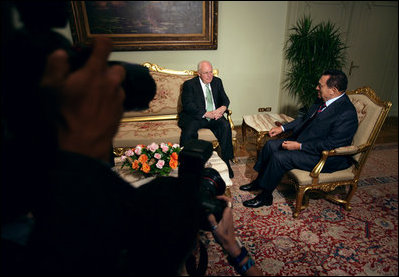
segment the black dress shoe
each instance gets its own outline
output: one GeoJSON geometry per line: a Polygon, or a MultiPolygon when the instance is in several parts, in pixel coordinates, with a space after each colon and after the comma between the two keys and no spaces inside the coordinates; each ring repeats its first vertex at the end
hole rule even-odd
{"type": "Polygon", "coordinates": [[[252,208],[256,208],[264,206],[271,206],[273,202],[273,197],[270,193],[270,195],[265,195],[262,193],[261,193],[254,198],[249,200],[244,201],[243,204],[246,207],[252,208]]]}
{"type": "Polygon", "coordinates": [[[240,186],[239,189],[245,191],[252,191],[261,189],[261,187],[260,187],[258,182],[256,179],[254,180],[248,184],[240,186]]]}

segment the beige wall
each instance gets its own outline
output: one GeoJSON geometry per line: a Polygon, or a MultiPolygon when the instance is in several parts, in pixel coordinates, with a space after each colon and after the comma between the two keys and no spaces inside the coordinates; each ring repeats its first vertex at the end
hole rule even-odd
{"type": "MultiPolygon", "coordinates": [[[[230,107],[233,112],[232,117],[235,124],[240,125],[242,121],[242,115],[257,113],[258,107],[272,106],[272,112],[278,112],[279,95],[282,61],[282,51],[284,40],[287,6],[287,1],[219,1],[218,34],[218,50],[199,50],[193,51],[189,50],[175,51],[134,51],[112,52],[110,59],[138,63],[148,62],[155,63],[165,68],[180,70],[189,69],[196,69],[197,64],[200,60],[207,59],[213,63],[214,68],[218,68],[226,91],[231,101],[230,107]]],[[[69,25],[62,33],[71,39],[69,25]]]]}

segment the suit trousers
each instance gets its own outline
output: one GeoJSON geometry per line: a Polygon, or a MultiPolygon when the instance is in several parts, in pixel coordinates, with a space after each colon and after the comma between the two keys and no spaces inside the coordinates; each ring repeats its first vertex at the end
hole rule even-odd
{"type": "Polygon", "coordinates": [[[230,125],[227,119],[222,117],[217,120],[206,120],[208,119],[194,120],[190,121],[190,124],[185,124],[185,126],[180,128],[182,129],[180,140],[180,145],[182,146],[189,141],[193,139],[198,139],[198,130],[202,128],[206,128],[211,130],[217,139],[219,143],[221,150],[222,158],[225,162],[234,158],[232,139],[232,133],[230,125]]]}
{"type": "MultiPolygon", "coordinates": [[[[267,141],[259,154],[257,161],[254,166],[254,170],[258,172],[258,176],[257,179],[261,188],[271,193],[278,185],[285,173],[293,169],[299,169],[309,171],[311,171],[321,158],[321,155],[313,155],[300,150],[287,150],[282,148],[282,142],[288,139],[276,139],[267,141]]],[[[352,163],[350,159],[344,156],[338,157],[328,157],[322,172],[331,172],[348,168],[352,163]]]]}

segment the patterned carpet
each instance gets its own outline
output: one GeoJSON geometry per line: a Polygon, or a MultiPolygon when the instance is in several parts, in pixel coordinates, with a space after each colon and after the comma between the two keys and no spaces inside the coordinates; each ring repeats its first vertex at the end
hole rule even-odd
{"type": "MultiPolygon", "coordinates": [[[[347,212],[340,206],[321,199],[310,199],[310,206],[301,213],[296,220],[292,216],[294,201],[292,188],[281,186],[273,193],[274,201],[272,206],[255,209],[250,209],[243,206],[242,201],[253,198],[253,193],[240,191],[238,186],[248,183],[254,176],[254,159],[240,158],[237,164],[232,165],[235,175],[231,190],[233,201],[236,232],[265,276],[276,275],[288,276],[292,275],[317,276],[341,275],[352,276],[364,275],[383,276],[398,276],[398,144],[378,144],[370,154],[359,183],[359,187],[352,201],[352,212],[347,212]]],[[[211,232],[203,232],[202,239],[208,248],[209,261],[206,276],[233,276],[237,274],[227,261],[219,245],[214,242],[211,232]]]]}

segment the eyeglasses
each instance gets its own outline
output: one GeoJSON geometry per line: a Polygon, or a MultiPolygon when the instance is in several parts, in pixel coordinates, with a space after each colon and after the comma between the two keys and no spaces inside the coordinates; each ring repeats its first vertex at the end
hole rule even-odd
{"type": "Polygon", "coordinates": [[[198,74],[205,75],[210,75],[214,73],[211,71],[207,71],[209,72],[201,72],[198,74]]]}

